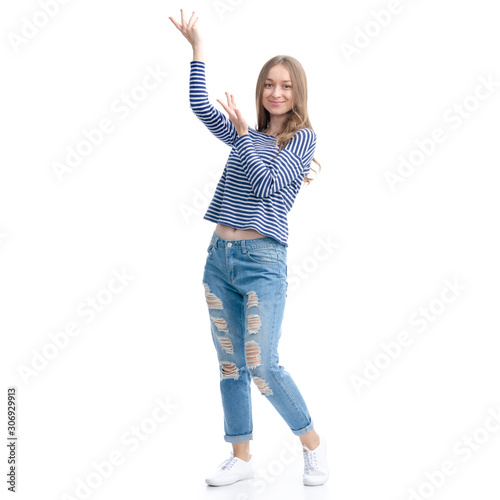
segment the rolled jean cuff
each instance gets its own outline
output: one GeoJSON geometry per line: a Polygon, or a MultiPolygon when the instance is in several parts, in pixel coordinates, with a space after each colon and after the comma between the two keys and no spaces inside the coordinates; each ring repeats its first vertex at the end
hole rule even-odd
{"type": "Polygon", "coordinates": [[[298,430],[294,430],[292,429],[293,434],[297,435],[298,436],[302,435],[314,429],[314,425],[312,419],[310,423],[310,424],[303,428],[298,430]]]}
{"type": "Polygon", "coordinates": [[[253,433],[248,434],[236,436],[230,436],[226,435],[225,434],[224,439],[226,442],[235,443],[243,442],[249,440],[253,440],[253,433]]]}

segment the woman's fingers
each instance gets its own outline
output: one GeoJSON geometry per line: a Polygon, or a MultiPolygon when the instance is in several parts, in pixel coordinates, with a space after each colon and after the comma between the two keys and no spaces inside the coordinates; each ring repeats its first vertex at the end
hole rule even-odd
{"type": "Polygon", "coordinates": [[[169,17],[169,18],[180,31],[182,32],[185,23],[184,20],[183,11],[184,10],[180,9],[181,13],[181,23],[179,24],[173,17],[169,17]]]}
{"type": "Polygon", "coordinates": [[[236,107],[235,99],[233,95],[226,92],[226,94],[228,101],[228,105],[225,105],[221,100],[217,99],[217,100],[224,108],[228,114],[230,120],[236,128],[239,136],[243,133],[248,133],[248,126],[240,111],[236,107]]]}
{"type": "Polygon", "coordinates": [[[217,100],[224,108],[228,114],[231,119],[231,121],[238,121],[242,119],[241,114],[237,109],[236,107],[236,103],[233,95],[228,93],[229,92],[225,92],[228,101],[228,105],[225,105],[221,100],[217,99],[217,100]]]}
{"type": "MultiPolygon", "coordinates": [[[[236,116],[231,104],[231,103],[228,102],[228,104],[229,105],[225,105],[221,100],[217,99],[217,100],[224,108],[228,114],[229,117],[234,119],[236,116]]],[[[230,100],[228,93],[226,92],[227,97],[228,95],[228,101],[230,100]]]]}
{"type": "Polygon", "coordinates": [[[227,91],[226,93],[225,91],[228,107],[230,109],[232,109],[232,105],[230,96],[227,91]]]}
{"type": "Polygon", "coordinates": [[[178,29],[181,31],[182,31],[182,28],[176,20],[171,17],[168,18],[172,21],[172,22],[177,28],[178,29]]]}
{"type": "Polygon", "coordinates": [[[188,27],[189,28],[191,28],[194,24],[195,20],[193,20],[195,13],[193,10],[190,20],[189,18],[188,27]]]}
{"type": "Polygon", "coordinates": [[[196,24],[199,18],[195,16],[195,11],[193,11],[191,16],[187,22],[185,18],[183,9],[180,9],[181,13],[181,23],[179,23],[172,17],[168,17],[172,22],[183,35],[193,46],[198,45],[202,43],[201,37],[198,31],[196,24]]]}
{"type": "MultiPolygon", "coordinates": [[[[227,98],[228,104],[228,108],[232,111],[236,110],[237,108],[236,103],[234,97],[234,95],[230,94],[227,92],[225,92],[227,98]]],[[[226,106],[224,106],[226,110],[227,110],[226,106]]]]}
{"type": "Polygon", "coordinates": [[[231,109],[235,109],[236,107],[236,105],[234,97],[232,94],[228,94],[226,91],[227,100],[228,98],[228,103],[231,109]]]}
{"type": "Polygon", "coordinates": [[[221,100],[217,99],[217,100],[224,108],[228,114],[230,114],[230,110],[221,100]]]}

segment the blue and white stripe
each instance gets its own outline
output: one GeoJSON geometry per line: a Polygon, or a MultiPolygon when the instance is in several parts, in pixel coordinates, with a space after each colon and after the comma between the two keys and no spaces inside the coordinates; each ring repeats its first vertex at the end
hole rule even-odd
{"type": "Polygon", "coordinates": [[[227,116],[209,102],[205,76],[205,63],[201,61],[191,61],[189,100],[191,108],[196,115],[216,137],[232,148],[213,197],[203,218],[208,221],[225,224],[238,229],[254,229],[262,234],[273,238],[287,247],[288,231],[287,214],[291,209],[305,177],[309,172],[316,145],[316,135],[313,130],[306,128],[299,130],[279,154],[275,138],[249,127],[249,133],[239,137],[234,126],[227,116]]]}

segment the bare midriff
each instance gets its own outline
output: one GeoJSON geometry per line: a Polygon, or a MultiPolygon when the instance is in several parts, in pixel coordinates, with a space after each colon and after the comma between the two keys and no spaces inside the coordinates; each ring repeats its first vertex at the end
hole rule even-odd
{"type": "Polygon", "coordinates": [[[221,238],[227,240],[242,240],[267,237],[254,229],[248,229],[242,230],[234,228],[225,224],[217,223],[215,230],[215,233],[221,238]]]}

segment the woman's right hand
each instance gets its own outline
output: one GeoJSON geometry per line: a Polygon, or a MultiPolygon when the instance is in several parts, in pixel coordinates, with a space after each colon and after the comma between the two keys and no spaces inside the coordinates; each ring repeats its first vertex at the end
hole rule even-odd
{"type": "Polygon", "coordinates": [[[190,43],[194,49],[201,46],[202,40],[197,28],[196,24],[198,20],[197,16],[194,20],[195,13],[193,10],[192,16],[187,23],[184,18],[183,9],[180,9],[181,13],[181,23],[176,22],[172,17],[168,17],[172,22],[181,32],[190,43]]]}

